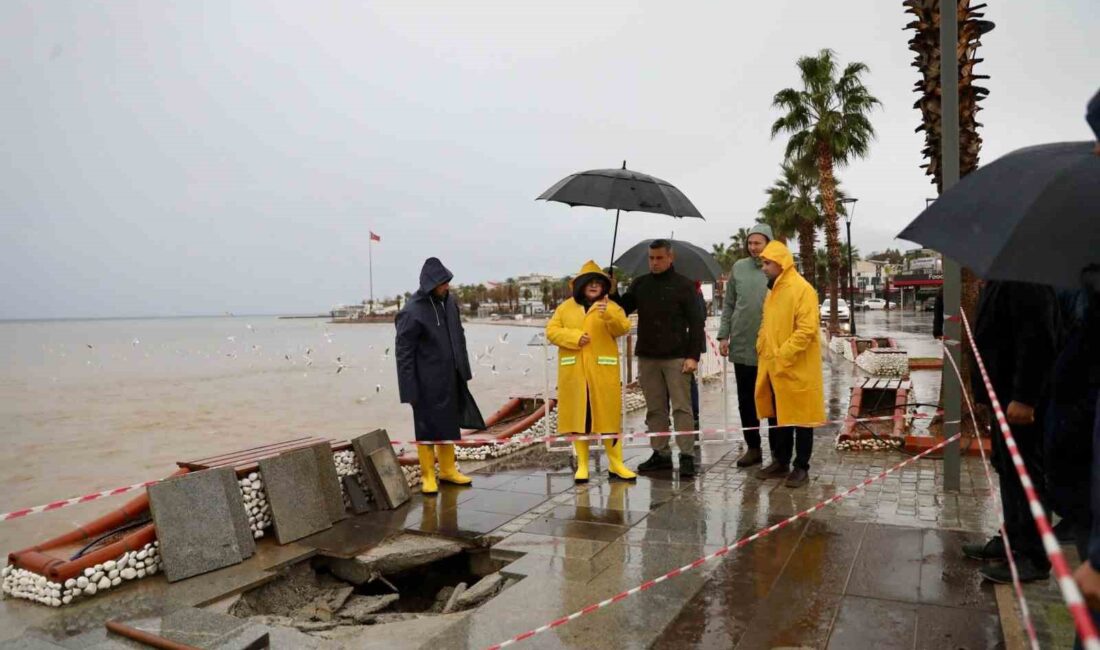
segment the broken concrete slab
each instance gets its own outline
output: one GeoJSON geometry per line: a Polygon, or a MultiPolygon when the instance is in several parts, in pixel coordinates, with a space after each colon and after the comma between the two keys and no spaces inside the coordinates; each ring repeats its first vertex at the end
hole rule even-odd
{"type": "Polygon", "coordinates": [[[444,586],[437,593],[433,604],[429,611],[432,613],[441,613],[456,590],[456,587],[452,586],[444,586]]]}
{"type": "Polygon", "coordinates": [[[332,520],[321,482],[321,476],[315,450],[308,448],[283,453],[277,456],[260,460],[258,464],[267,496],[277,540],[282,545],[331,527],[332,520]]]}
{"type": "Polygon", "coordinates": [[[395,621],[377,622],[369,628],[369,633],[364,633],[363,628],[356,626],[339,627],[332,630],[318,633],[318,637],[338,643],[343,650],[418,650],[425,645],[425,640],[435,637],[468,616],[469,612],[460,612],[454,614],[433,616],[395,621]]]}
{"type": "Polygon", "coordinates": [[[288,568],[279,578],[243,594],[240,598],[229,610],[230,614],[240,617],[248,617],[260,614],[290,617],[298,610],[314,600],[323,592],[329,591],[320,587],[318,576],[307,561],[288,568]]]}
{"type": "Polygon", "coordinates": [[[297,620],[314,621],[330,621],[334,619],[336,612],[342,608],[353,593],[354,588],[350,586],[326,589],[310,602],[294,611],[291,617],[297,620]]]}
{"type": "Polygon", "coordinates": [[[236,484],[234,471],[227,467],[199,471],[168,479],[147,488],[152,516],[160,545],[160,553],[166,578],[172,582],[240,563],[246,556],[241,547],[234,513],[236,508],[229,503],[235,500],[243,513],[243,504],[239,490],[227,491],[226,475],[236,484]]]}
{"type": "Polygon", "coordinates": [[[464,581],[456,585],[451,595],[442,609],[441,614],[448,614],[456,610],[459,597],[467,590],[467,585],[464,581]]]}
{"type": "Polygon", "coordinates": [[[360,624],[365,624],[372,621],[376,613],[380,612],[395,603],[401,598],[398,594],[386,594],[377,596],[364,596],[356,595],[351,597],[339,611],[336,616],[340,619],[360,624]]]}
{"type": "Polygon", "coordinates": [[[340,480],[337,474],[331,446],[327,441],[309,447],[314,453],[316,457],[320,484],[328,509],[329,517],[332,522],[340,521],[348,516],[345,508],[341,491],[340,480]]]}
{"type": "Polygon", "coordinates": [[[423,536],[403,534],[389,539],[366,553],[350,559],[334,558],[323,559],[332,573],[344,581],[357,585],[371,581],[376,576],[382,574],[391,574],[461,553],[465,550],[466,546],[455,541],[423,536]]]}
{"type": "Polygon", "coordinates": [[[371,510],[371,504],[369,496],[355,476],[344,476],[341,480],[350,502],[352,511],[356,514],[363,514],[371,510]]]}
{"type": "Polygon", "coordinates": [[[352,445],[363,469],[363,476],[378,506],[385,509],[393,509],[407,501],[410,495],[407,482],[401,469],[387,433],[382,428],[352,439],[352,445]]]}
{"type": "Polygon", "coordinates": [[[476,607],[496,594],[504,582],[504,577],[498,572],[484,577],[463,593],[457,600],[457,606],[461,608],[469,608],[476,607]]]}

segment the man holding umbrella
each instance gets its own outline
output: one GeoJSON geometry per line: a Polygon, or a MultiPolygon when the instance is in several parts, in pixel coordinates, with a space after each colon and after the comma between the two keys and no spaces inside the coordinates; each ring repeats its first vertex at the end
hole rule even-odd
{"type": "MultiPolygon", "coordinates": [[[[674,422],[676,431],[689,431],[693,429],[691,397],[691,376],[696,370],[704,340],[704,316],[697,304],[693,282],[675,271],[673,247],[671,241],[659,239],[649,243],[649,274],[635,278],[626,293],[615,299],[628,314],[638,311],[638,340],[636,349],[639,365],[639,380],[647,404],[646,422],[647,430],[653,432],[669,431],[674,422]],[[670,422],[669,403],[674,421],[670,422]]],[[[637,467],[642,472],[672,469],[669,437],[651,438],[652,457],[637,467]]],[[[695,475],[694,436],[675,436],[680,452],[680,476],[689,477],[695,475]]]]}

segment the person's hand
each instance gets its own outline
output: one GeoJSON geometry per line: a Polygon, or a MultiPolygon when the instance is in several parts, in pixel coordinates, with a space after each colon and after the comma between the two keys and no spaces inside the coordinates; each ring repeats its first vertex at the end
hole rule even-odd
{"type": "Polygon", "coordinates": [[[1029,425],[1035,423],[1034,411],[1033,407],[1017,401],[1013,401],[1009,403],[1005,416],[1009,424],[1014,425],[1029,425]]]}
{"type": "Polygon", "coordinates": [[[608,298],[605,296],[602,300],[598,301],[594,306],[597,311],[602,315],[602,314],[606,313],[608,306],[608,298]]]}
{"type": "Polygon", "coordinates": [[[583,333],[581,338],[579,339],[578,344],[579,347],[583,347],[590,343],[591,339],[588,333],[583,333]]]}
{"type": "Polygon", "coordinates": [[[683,363],[682,370],[683,374],[690,374],[694,373],[697,369],[698,364],[696,360],[691,358],[686,358],[683,363]]]}
{"type": "Polygon", "coordinates": [[[1084,598],[1089,608],[1095,611],[1100,611],[1100,572],[1093,568],[1090,562],[1086,559],[1075,571],[1073,575],[1074,579],[1084,598]]]}
{"type": "Polygon", "coordinates": [[[723,357],[728,356],[729,352],[730,345],[728,339],[724,339],[719,341],[719,349],[720,353],[723,357]]]}

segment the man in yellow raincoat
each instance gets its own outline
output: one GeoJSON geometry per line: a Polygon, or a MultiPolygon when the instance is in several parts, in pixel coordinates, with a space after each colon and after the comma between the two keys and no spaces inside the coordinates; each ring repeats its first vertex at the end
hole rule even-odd
{"type": "MultiPolygon", "coordinates": [[[[564,434],[612,434],[621,432],[621,382],[617,338],[630,331],[630,322],[621,306],[607,300],[612,281],[594,261],[587,261],[573,281],[573,297],[559,305],[546,327],[546,334],[549,341],[558,347],[558,432],[564,434]]],[[[628,480],[637,478],[623,463],[623,440],[609,439],[605,440],[610,476],[628,480]]],[[[574,479],[578,482],[586,482],[589,477],[589,441],[574,442],[579,466],[574,479]]]]}
{"type": "Polygon", "coordinates": [[[755,401],[758,417],[769,419],[769,445],[773,462],[756,474],[760,478],[786,478],[787,487],[799,487],[806,484],[813,442],[813,425],[825,420],[822,364],[820,347],[817,291],[796,271],[792,254],[782,242],[772,240],[759,255],[770,290],[764,301],[762,321],[757,338],[758,370],[755,392],[755,401]],[[792,452],[796,452],[792,471],[792,452]]]}

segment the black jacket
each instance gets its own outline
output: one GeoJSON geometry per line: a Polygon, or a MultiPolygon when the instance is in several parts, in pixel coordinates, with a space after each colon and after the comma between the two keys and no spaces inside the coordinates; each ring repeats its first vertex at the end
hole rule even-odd
{"type": "Polygon", "coordinates": [[[635,349],[637,356],[661,359],[688,358],[698,360],[705,343],[703,314],[697,301],[694,283],[671,268],[664,273],[642,275],[633,281],[625,294],[613,297],[628,314],[638,311],[638,341],[635,349]]]}
{"type": "Polygon", "coordinates": [[[441,300],[431,293],[435,287],[450,280],[454,275],[435,257],[426,259],[421,272],[419,289],[396,316],[395,354],[401,402],[412,404],[416,438],[423,441],[459,439],[460,427],[481,429],[485,426],[480,413],[466,386],[472,376],[460,314],[455,299],[449,294],[441,300]]]}
{"type": "MultiPolygon", "coordinates": [[[[983,288],[979,298],[978,313],[974,329],[974,336],[998,399],[1005,410],[1012,400],[1034,407],[1038,407],[1056,356],[1060,328],[1056,295],[1050,287],[1028,283],[1001,281],[989,281],[983,288]]],[[[980,372],[972,372],[972,388],[978,400],[988,404],[989,400],[980,372]]]]}

